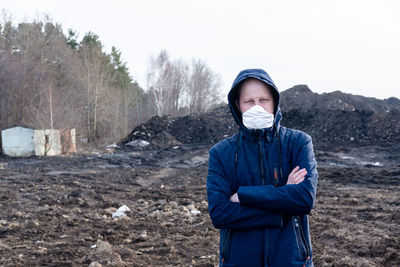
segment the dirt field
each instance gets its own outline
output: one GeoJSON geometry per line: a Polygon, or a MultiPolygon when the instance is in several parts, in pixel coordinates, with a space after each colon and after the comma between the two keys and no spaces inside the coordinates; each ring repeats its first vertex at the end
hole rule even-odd
{"type": "MultiPolygon", "coordinates": [[[[218,232],[212,225],[208,215],[205,186],[207,169],[207,147],[182,148],[175,149],[166,149],[155,151],[120,151],[92,153],[60,157],[36,158],[18,158],[0,157],[0,266],[88,266],[174,266],[218,266],[218,232]],[[112,218],[112,214],[123,204],[132,210],[125,216],[112,218]]],[[[360,150],[341,149],[317,151],[320,177],[316,205],[310,217],[315,266],[400,266],[400,156],[389,148],[364,148],[360,150]]]]}

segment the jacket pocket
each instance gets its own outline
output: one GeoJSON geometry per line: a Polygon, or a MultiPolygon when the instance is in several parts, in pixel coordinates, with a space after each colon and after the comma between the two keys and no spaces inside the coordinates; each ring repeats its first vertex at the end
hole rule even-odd
{"type": "Polygon", "coordinates": [[[297,243],[300,254],[302,256],[302,260],[306,260],[310,259],[310,250],[302,227],[300,218],[297,216],[295,216],[293,221],[295,230],[296,238],[297,243]]]}

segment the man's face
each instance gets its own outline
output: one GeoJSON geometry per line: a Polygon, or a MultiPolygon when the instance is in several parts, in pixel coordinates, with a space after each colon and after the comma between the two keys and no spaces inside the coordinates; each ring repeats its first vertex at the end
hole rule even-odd
{"type": "Polygon", "coordinates": [[[244,81],[241,87],[240,96],[238,103],[238,107],[242,114],[255,105],[261,106],[268,112],[272,114],[274,113],[274,100],[270,90],[266,84],[256,79],[249,79],[244,81]]]}

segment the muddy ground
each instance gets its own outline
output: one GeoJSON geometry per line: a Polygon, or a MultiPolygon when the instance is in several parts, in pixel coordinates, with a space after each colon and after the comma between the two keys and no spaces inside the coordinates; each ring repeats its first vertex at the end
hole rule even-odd
{"type": "MultiPolygon", "coordinates": [[[[207,156],[208,148],[204,146],[192,147],[177,147],[155,151],[103,150],[69,156],[41,158],[11,158],[0,155],[0,266],[88,266],[174,266],[218,266],[218,232],[212,225],[207,212],[206,191],[207,156]],[[112,218],[112,214],[123,204],[131,209],[125,216],[112,218]]],[[[322,148],[316,150],[320,175],[316,206],[310,216],[315,266],[400,266],[400,163],[399,148],[362,147],[357,149],[341,148],[330,149],[322,148]]]]}

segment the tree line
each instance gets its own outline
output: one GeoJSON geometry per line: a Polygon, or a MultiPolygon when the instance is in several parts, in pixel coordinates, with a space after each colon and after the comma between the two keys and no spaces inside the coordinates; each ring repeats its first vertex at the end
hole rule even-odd
{"type": "Polygon", "coordinates": [[[110,141],[126,136],[134,127],[154,115],[162,116],[167,115],[178,116],[205,111],[220,101],[218,91],[221,84],[219,75],[213,72],[202,60],[194,59],[189,63],[182,60],[171,60],[166,51],[162,51],[156,56],[149,58],[146,89],[141,86],[132,78],[119,50],[113,46],[110,53],[105,52],[99,36],[91,32],[86,33],[82,39],[78,41],[78,34],[71,29],[64,33],[61,25],[45,18],[14,25],[11,19],[4,19],[0,24],[0,130],[19,125],[37,129],[53,129],[76,128],[80,138],[91,142],[99,140],[110,141]]]}

